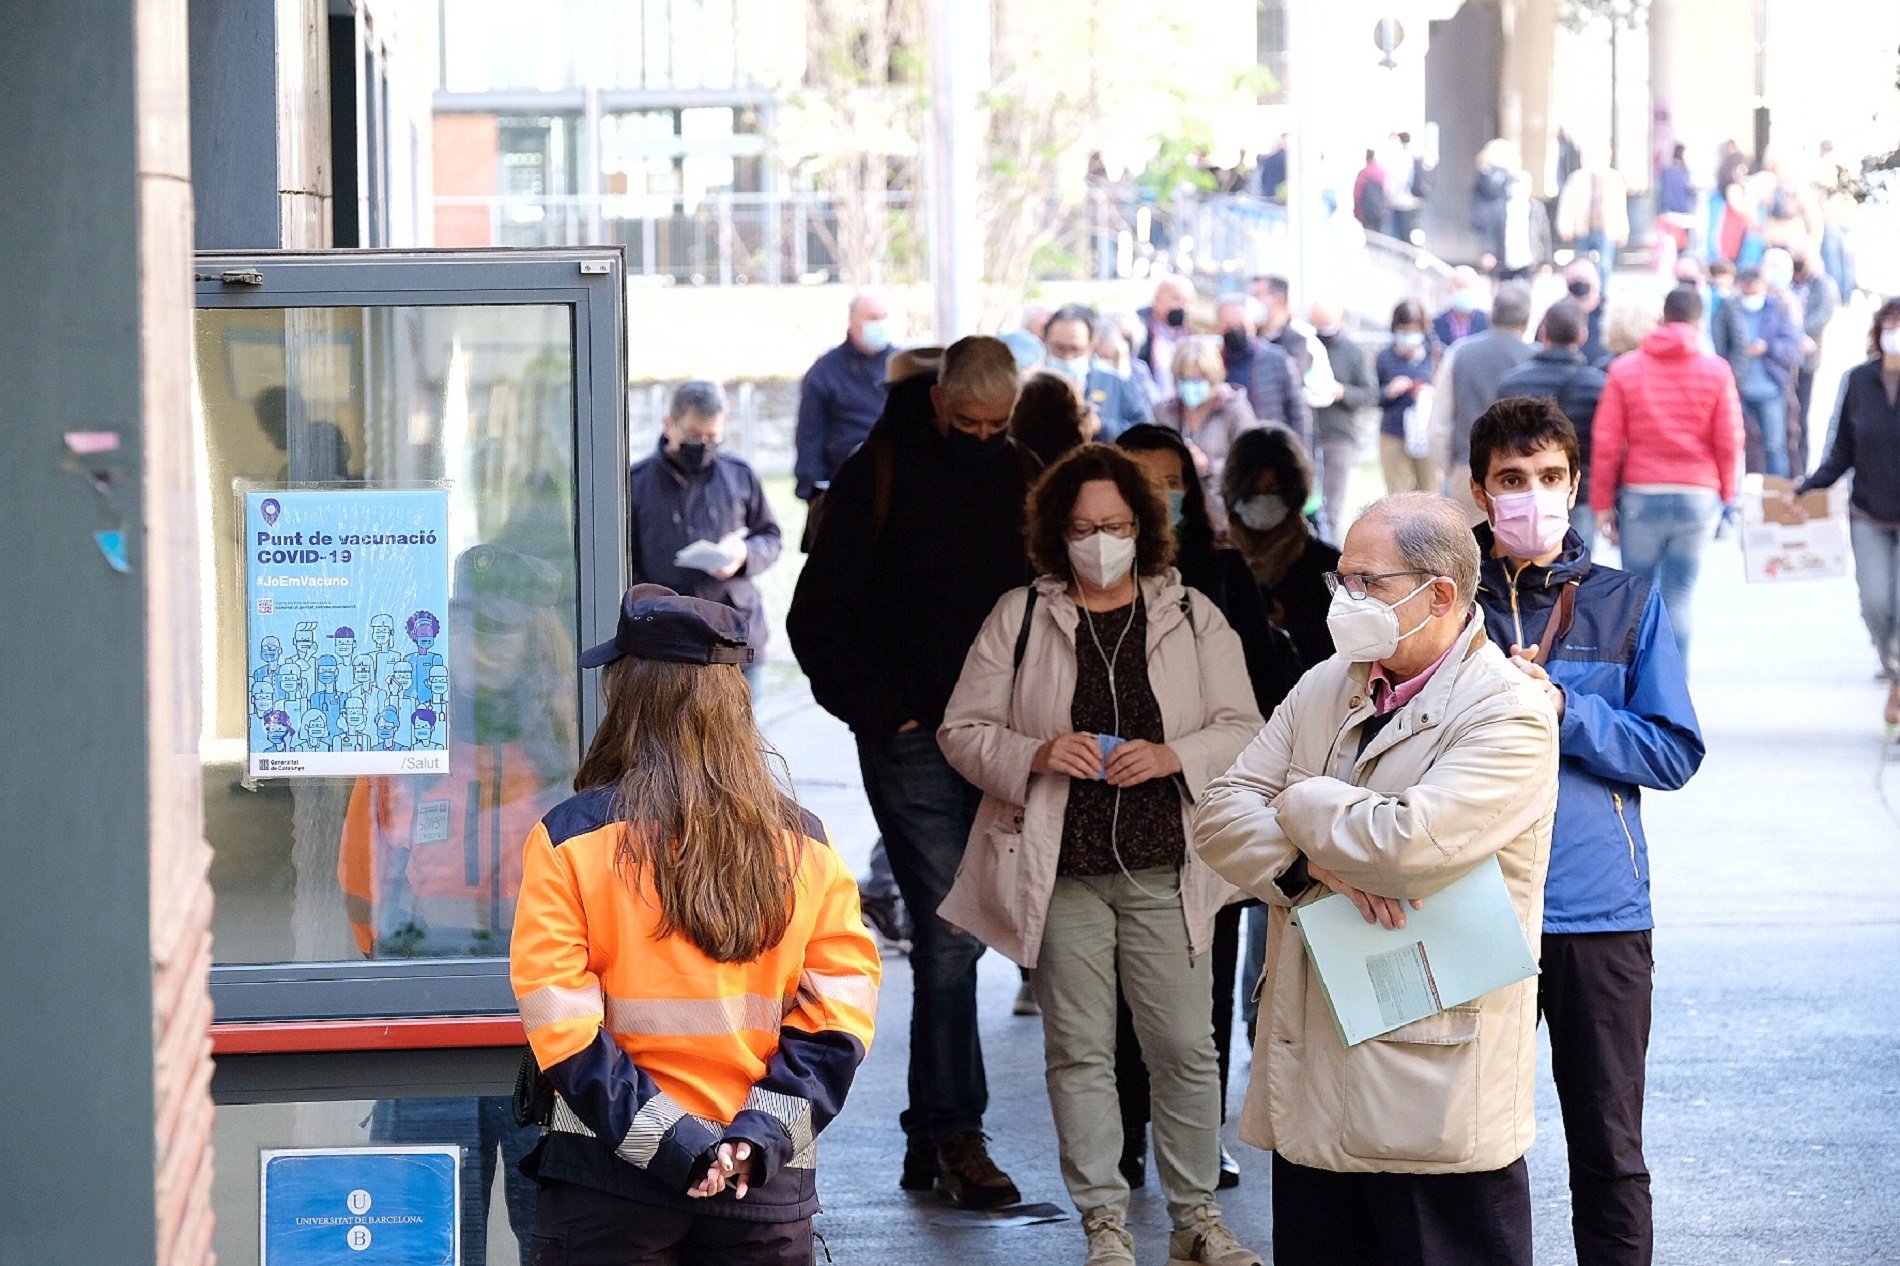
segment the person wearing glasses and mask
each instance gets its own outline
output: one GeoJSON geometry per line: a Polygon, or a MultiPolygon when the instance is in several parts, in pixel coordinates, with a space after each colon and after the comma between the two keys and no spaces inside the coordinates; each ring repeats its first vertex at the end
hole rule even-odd
{"type": "Polygon", "coordinates": [[[1329,1266],[1343,1261],[1414,1266],[1530,1266],[1532,1247],[1528,1174],[1523,1158],[1534,1136],[1536,979],[1527,979],[1347,1048],[1320,998],[1322,986],[1289,922],[1294,909],[1334,892],[1347,896],[1365,920],[1394,930],[1446,885],[1494,857],[1530,945],[1538,945],[1557,791],[1558,721],[1544,687],[1509,662],[1474,609],[1481,555],[1462,509],[1438,495],[1409,492],[1375,502],[1347,533],[1328,619],[1339,652],[1305,676],[1232,768],[1206,789],[1194,816],[1195,850],[1216,872],[1270,906],[1267,985],[1240,1137],[1271,1151],[1275,1266],[1329,1266]]]}
{"type": "Polygon", "coordinates": [[[1059,374],[1074,384],[1084,401],[1100,420],[1101,439],[1112,441],[1129,428],[1153,421],[1152,408],[1143,391],[1128,379],[1096,364],[1094,357],[1098,320],[1093,310],[1079,305],[1068,305],[1054,312],[1044,328],[1045,370],[1059,374]]]}
{"type": "Polygon", "coordinates": [[[975,640],[937,735],[946,758],[983,793],[962,868],[939,914],[1029,968],[1044,1019],[1046,1073],[1065,1183],[1083,1219],[1090,1266],[1133,1266],[1116,1078],[1116,985],[1119,976],[1149,1069],[1159,1175],[1173,1224],[1169,1261],[1254,1266],[1261,1261],[1224,1226],[1214,1199],[1220,1160],[1218,1068],[1211,1032],[1211,947],[1216,913],[1234,893],[1186,851],[1188,812],[1208,782],[1226,768],[1261,725],[1239,640],[1210,599],[1184,586],[1172,563],[1175,545],[1166,502],[1139,465],[1116,448],[1090,444],[1057,462],[1031,492],[1027,537],[1038,580],[1001,598],[975,640]]]}

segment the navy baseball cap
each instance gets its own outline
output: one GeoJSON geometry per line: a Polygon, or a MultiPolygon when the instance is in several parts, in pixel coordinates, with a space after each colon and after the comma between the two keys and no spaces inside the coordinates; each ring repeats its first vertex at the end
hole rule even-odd
{"type": "Polygon", "coordinates": [[[757,652],[747,641],[747,620],[733,609],[719,603],[682,595],[655,583],[630,587],[623,600],[614,639],[586,650],[579,659],[583,668],[596,668],[627,656],[682,663],[743,665],[753,663],[757,652]]]}

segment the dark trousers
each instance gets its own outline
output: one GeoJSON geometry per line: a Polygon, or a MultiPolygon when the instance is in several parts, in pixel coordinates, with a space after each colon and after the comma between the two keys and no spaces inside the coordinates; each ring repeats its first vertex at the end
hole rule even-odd
{"type": "Polygon", "coordinates": [[[786,1222],[754,1222],[671,1210],[627,1200],[583,1186],[556,1181],[543,1182],[536,1211],[536,1227],[523,1266],[811,1266],[814,1257],[811,1219],[807,1218],[786,1222]]]}
{"type": "MultiPolygon", "coordinates": [[[[1213,1000],[1212,1023],[1218,1064],[1221,1100],[1221,1120],[1225,1123],[1242,907],[1236,904],[1223,907],[1216,916],[1212,942],[1213,1000]]],[[[1141,1152],[1145,1147],[1145,1131],[1151,1119],[1149,1080],[1126,997],[1117,989],[1116,1080],[1126,1154],[1141,1152]]]]}
{"type": "Polygon", "coordinates": [[[1272,1163],[1273,1266],[1532,1266],[1532,1237],[1528,1169],[1522,1158],[1497,1171],[1444,1174],[1338,1173],[1296,1165],[1275,1154],[1272,1163]]]}
{"type": "Polygon", "coordinates": [[[910,1026],[909,1106],[899,1119],[907,1134],[921,1133],[940,1142],[956,1132],[979,1129],[987,1106],[987,1087],[977,1019],[977,964],[984,947],[974,937],[953,929],[935,913],[954,882],[981,799],[980,792],[949,767],[929,727],[879,741],[860,739],[859,752],[867,797],[884,840],[890,867],[912,919],[913,1002],[910,1026]]]}
{"type": "Polygon", "coordinates": [[[1794,417],[1798,425],[1798,432],[1791,453],[1791,469],[1797,481],[1804,476],[1809,466],[1812,443],[1810,432],[1810,417],[1816,372],[1803,367],[1798,369],[1796,381],[1796,409],[1794,417]]]}
{"type": "Polygon", "coordinates": [[[1650,1177],[1642,1151],[1643,1104],[1653,985],[1652,933],[1646,930],[1626,933],[1546,934],[1542,940],[1539,1006],[1549,1030],[1553,1077],[1560,1102],[1569,1159],[1573,1232],[1579,1262],[1591,1266],[1649,1266],[1654,1246],[1650,1177]]]}

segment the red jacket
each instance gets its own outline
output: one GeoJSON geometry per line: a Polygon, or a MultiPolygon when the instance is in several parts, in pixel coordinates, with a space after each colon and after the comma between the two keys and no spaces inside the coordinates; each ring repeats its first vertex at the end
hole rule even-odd
{"type": "Polygon", "coordinates": [[[1734,501],[1742,443],[1742,415],[1736,383],[1727,362],[1701,349],[1697,326],[1684,323],[1663,324],[1645,339],[1639,351],[1613,360],[1594,421],[1590,503],[1599,513],[1614,509],[1617,491],[1630,485],[1675,484],[1716,490],[1725,504],[1734,501]]]}

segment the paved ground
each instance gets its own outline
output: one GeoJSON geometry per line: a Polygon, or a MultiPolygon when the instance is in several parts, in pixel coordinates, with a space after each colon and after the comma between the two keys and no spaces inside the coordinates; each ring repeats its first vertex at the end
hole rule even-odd
{"type": "MultiPolygon", "coordinates": [[[[1658,1261],[1686,1266],[1885,1263],[1900,1259],[1900,979],[1900,760],[1883,763],[1881,699],[1849,579],[1747,587],[1733,543],[1713,546],[1698,601],[1693,681],[1711,755],[1688,790],[1647,802],[1660,926],[1648,1122],[1658,1224],[1658,1261]]],[[[1079,1261],[1076,1222],[1014,1229],[946,1229],[931,1225],[947,1206],[896,1190],[910,985],[906,964],[889,959],[877,1044],[844,1117],[827,1133],[821,1173],[828,1211],[820,1222],[838,1263],[1079,1261]]],[[[994,1151],[1030,1198],[1065,1205],[1043,1081],[1038,1021],[1010,1016],[1015,968],[994,954],[981,967],[994,1151]]],[[[847,732],[813,705],[793,667],[784,664],[764,709],[768,732],[789,758],[803,799],[827,820],[840,847],[860,867],[874,834],[847,732]]],[[[1532,1165],[1539,1264],[1572,1263],[1562,1130],[1546,1074],[1532,1165]]],[[[1230,1141],[1247,1174],[1225,1201],[1231,1222],[1262,1250],[1271,1238],[1266,1156],[1230,1141]]],[[[1166,1210],[1151,1188],[1131,1209],[1143,1262],[1165,1256],[1166,1210]]],[[[1237,1111],[1248,1065],[1236,1055],[1232,1107],[1237,1111]]]]}

